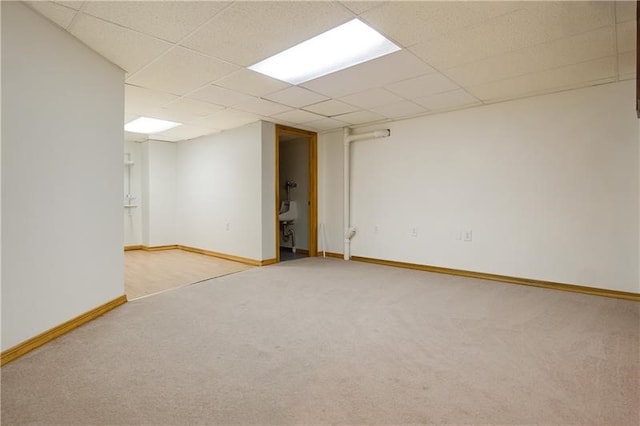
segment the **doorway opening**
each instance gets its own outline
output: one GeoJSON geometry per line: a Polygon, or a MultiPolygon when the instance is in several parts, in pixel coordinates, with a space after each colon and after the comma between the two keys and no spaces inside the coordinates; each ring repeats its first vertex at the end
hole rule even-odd
{"type": "Polygon", "coordinates": [[[290,260],[308,256],[317,256],[317,133],[281,125],[276,125],[276,222],[275,226],[276,238],[276,255],[277,261],[290,260]]]}

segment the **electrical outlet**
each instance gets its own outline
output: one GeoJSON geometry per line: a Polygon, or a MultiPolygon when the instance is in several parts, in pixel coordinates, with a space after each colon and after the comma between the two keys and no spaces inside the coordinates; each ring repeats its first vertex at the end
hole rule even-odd
{"type": "Polygon", "coordinates": [[[418,228],[416,227],[412,227],[414,228],[411,228],[410,232],[410,236],[414,237],[418,237],[418,228]]]}
{"type": "Polygon", "coordinates": [[[467,230],[463,232],[464,241],[467,242],[471,242],[473,237],[472,232],[471,230],[467,230]]]}
{"type": "Polygon", "coordinates": [[[373,230],[374,234],[379,234],[379,225],[375,225],[373,230]]]}
{"type": "Polygon", "coordinates": [[[228,221],[225,226],[225,230],[228,231],[230,231],[230,224],[228,221]]]}

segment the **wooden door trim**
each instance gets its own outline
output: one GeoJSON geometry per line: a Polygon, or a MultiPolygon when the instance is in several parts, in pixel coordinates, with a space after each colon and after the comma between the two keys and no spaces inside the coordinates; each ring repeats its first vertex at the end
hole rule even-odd
{"type": "Polygon", "coordinates": [[[279,147],[280,136],[284,134],[292,135],[307,139],[308,148],[309,198],[309,214],[308,239],[309,243],[308,254],[311,258],[317,256],[317,211],[318,207],[317,198],[317,133],[305,130],[277,124],[275,126],[275,159],[276,163],[275,184],[276,189],[275,194],[275,228],[276,260],[280,263],[280,247],[279,212],[280,204],[279,206],[280,193],[279,180],[280,176],[279,147]]]}

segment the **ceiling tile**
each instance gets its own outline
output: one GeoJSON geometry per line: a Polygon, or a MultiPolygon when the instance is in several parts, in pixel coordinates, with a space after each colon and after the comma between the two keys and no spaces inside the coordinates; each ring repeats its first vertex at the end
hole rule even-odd
{"type": "Polygon", "coordinates": [[[187,98],[180,98],[160,109],[165,113],[169,114],[169,117],[180,122],[194,122],[201,118],[209,115],[217,111],[224,109],[224,107],[222,106],[187,98]]]}
{"type": "Polygon", "coordinates": [[[261,120],[260,116],[250,113],[229,108],[212,114],[193,124],[199,127],[210,128],[224,130],[230,129],[261,120]]]}
{"type": "Polygon", "coordinates": [[[616,55],[605,58],[529,74],[495,82],[467,88],[469,93],[483,101],[490,101],[503,100],[572,87],[581,87],[587,85],[591,82],[601,82],[615,79],[616,55]]]}
{"type": "Polygon", "coordinates": [[[135,113],[140,115],[144,115],[157,108],[164,106],[179,98],[176,96],[171,94],[155,91],[140,87],[125,84],[125,110],[129,113],[135,113]]]}
{"type": "Polygon", "coordinates": [[[294,86],[263,96],[267,99],[296,108],[302,107],[323,101],[328,99],[328,97],[324,96],[303,88],[295,86],[294,86]]]}
{"type": "Polygon", "coordinates": [[[517,2],[415,2],[396,1],[390,2],[363,14],[363,18],[377,29],[404,46],[408,46],[431,39],[439,35],[450,33],[460,29],[518,9],[522,6],[517,2]]]}
{"type": "Polygon", "coordinates": [[[616,3],[616,21],[618,23],[637,19],[636,18],[636,1],[630,0],[617,0],[616,3]]]}
{"type": "Polygon", "coordinates": [[[289,127],[301,128],[302,125],[297,123],[289,122],[285,120],[277,118],[271,117],[269,117],[267,121],[274,124],[277,124],[289,127]]]}
{"type": "Polygon", "coordinates": [[[214,85],[210,85],[189,94],[186,97],[202,100],[211,103],[227,106],[232,106],[251,101],[256,97],[214,85]]]}
{"type": "Polygon", "coordinates": [[[461,89],[415,99],[414,102],[415,102],[427,108],[432,111],[453,109],[459,107],[480,104],[480,101],[461,89]]]}
{"type": "Polygon", "coordinates": [[[83,12],[134,30],[172,42],[177,42],[226,7],[230,3],[214,1],[88,1],[84,8],[83,12]]]}
{"type": "Polygon", "coordinates": [[[617,44],[618,52],[621,53],[628,51],[635,50],[636,48],[636,21],[628,21],[623,23],[617,24],[617,44]]]}
{"type": "Polygon", "coordinates": [[[296,124],[306,123],[312,121],[320,120],[326,117],[309,112],[301,110],[294,110],[278,114],[272,116],[274,119],[296,124]]]}
{"type": "Polygon", "coordinates": [[[615,23],[615,9],[612,2],[608,1],[581,1],[569,2],[556,1],[552,2],[525,2],[524,7],[531,12],[531,16],[542,25],[543,31],[548,35],[549,39],[554,39],[573,35],[592,30],[615,23]]]}
{"type": "Polygon", "coordinates": [[[85,1],[55,1],[52,3],[56,3],[79,11],[85,1]]]}
{"type": "Polygon", "coordinates": [[[317,131],[323,131],[336,129],[346,127],[348,127],[348,123],[334,119],[330,118],[322,118],[324,119],[309,122],[305,124],[310,127],[317,131]]]}
{"type": "Polygon", "coordinates": [[[468,86],[477,85],[538,71],[544,70],[600,58],[615,54],[615,34],[612,26],[600,28],[600,29],[518,50],[445,70],[442,72],[462,86],[468,86]]]}
{"type": "Polygon", "coordinates": [[[375,108],[373,111],[379,114],[388,118],[394,119],[408,117],[426,113],[429,110],[412,102],[408,101],[402,101],[397,103],[375,108]]]}
{"type": "Polygon", "coordinates": [[[216,130],[200,128],[186,125],[182,125],[168,130],[163,132],[151,135],[151,139],[163,141],[175,142],[193,139],[197,137],[204,136],[218,132],[216,130]]]}
{"type": "Polygon", "coordinates": [[[62,5],[50,2],[36,1],[27,1],[27,5],[59,26],[66,29],[72,21],[76,13],[76,11],[62,5]]]}
{"type": "Polygon", "coordinates": [[[371,123],[384,120],[387,118],[383,116],[369,111],[359,111],[337,116],[340,120],[350,124],[362,124],[371,123]]]}
{"type": "Polygon", "coordinates": [[[380,6],[386,3],[382,1],[341,1],[340,3],[346,7],[352,12],[357,15],[359,15],[367,11],[380,6]]]}
{"type": "Polygon", "coordinates": [[[438,37],[432,40],[415,45],[409,49],[426,62],[439,69],[445,69],[523,48],[599,28],[613,23],[612,8],[608,2],[523,2],[521,9],[464,29],[458,32],[438,37]]]}
{"type": "Polygon", "coordinates": [[[193,116],[186,114],[177,113],[173,111],[163,108],[156,108],[144,114],[145,117],[147,117],[164,120],[176,122],[182,124],[192,124],[197,123],[203,118],[198,116],[193,116]]]}
{"type": "Polygon", "coordinates": [[[68,30],[84,43],[129,73],[134,73],[158,56],[167,51],[171,48],[171,44],[99,19],[80,13],[68,30]]]}
{"type": "Polygon", "coordinates": [[[140,115],[171,117],[189,124],[175,133],[185,132],[188,128],[213,130],[233,128],[269,116],[269,120],[322,130],[389,119],[396,119],[472,105],[480,102],[469,93],[485,96],[487,102],[561,90],[635,76],[635,2],[403,2],[198,2],[86,2],[81,13],[75,14],[83,2],[39,2],[30,6],[62,25],[66,25],[95,50],[130,72],[125,90],[125,111],[128,117],[140,115]],[[412,44],[412,52],[406,49],[308,82],[298,87],[234,66],[231,62],[248,65],[359,15],[380,32],[401,44],[412,44]],[[203,55],[188,49],[172,47],[162,39],[183,43],[208,54],[203,55]],[[334,119],[324,119],[318,114],[330,114],[334,119]],[[288,107],[309,109],[290,111],[288,107]],[[460,90],[458,83],[470,90],[460,90]]]}
{"type": "Polygon", "coordinates": [[[352,112],[358,110],[358,108],[333,99],[310,105],[304,108],[305,110],[329,117],[346,113],[352,112]]]}
{"type": "Polygon", "coordinates": [[[249,66],[277,53],[350,20],[352,16],[348,11],[337,3],[319,1],[321,2],[237,2],[223,11],[182,43],[188,47],[242,66],[249,66]]]}
{"type": "Polygon", "coordinates": [[[364,109],[368,109],[387,104],[398,102],[404,99],[382,88],[377,88],[375,89],[370,89],[359,93],[346,96],[340,99],[340,100],[364,109]]]}
{"type": "Polygon", "coordinates": [[[447,91],[458,89],[459,86],[440,73],[435,73],[392,84],[386,87],[390,90],[395,93],[408,99],[413,99],[447,91]]]}
{"type": "Polygon", "coordinates": [[[483,59],[492,56],[500,54],[545,41],[540,25],[533,20],[524,9],[492,19],[482,24],[466,28],[459,32],[438,37],[412,46],[410,50],[426,62],[439,69],[444,69],[483,59]],[[506,38],[505,34],[510,34],[506,38]]]}
{"type": "Polygon", "coordinates": [[[624,76],[624,79],[629,79],[630,76],[635,77],[636,69],[636,51],[632,50],[618,55],[618,73],[620,77],[624,76]]]}
{"type": "Polygon", "coordinates": [[[166,54],[128,79],[127,82],[133,84],[180,95],[184,94],[222,77],[236,70],[234,66],[183,48],[175,47],[166,54]]]}
{"type": "Polygon", "coordinates": [[[275,92],[289,86],[289,84],[281,81],[247,69],[241,69],[229,75],[216,81],[215,84],[219,86],[256,96],[262,96],[269,93],[275,92]]]}
{"type": "Polygon", "coordinates": [[[245,103],[240,104],[235,107],[236,109],[253,113],[258,115],[265,116],[269,116],[281,113],[292,109],[290,107],[263,99],[255,98],[254,99],[245,103]]]}
{"type": "Polygon", "coordinates": [[[386,85],[395,82],[435,72],[434,68],[430,67],[406,50],[402,50],[325,76],[301,84],[306,88],[331,97],[337,98],[369,89],[386,85]]]}

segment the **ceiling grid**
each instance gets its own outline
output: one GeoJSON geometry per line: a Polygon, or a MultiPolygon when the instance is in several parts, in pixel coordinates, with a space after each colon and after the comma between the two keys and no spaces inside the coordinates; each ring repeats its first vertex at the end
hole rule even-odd
{"type": "Polygon", "coordinates": [[[341,1],[252,2],[170,1],[30,1],[25,3],[121,68],[125,70],[125,117],[130,119],[145,115],[180,122],[184,125],[153,136],[158,140],[179,141],[229,129],[260,119],[319,132],[350,125],[360,125],[412,117],[616,81],[635,78],[636,44],[635,1],[526,2],[522,1],[469,2],[341,1]],[[397,52],[294,86],[246,69],[250,65],[357,17],[403,48],[397,52]]]}

